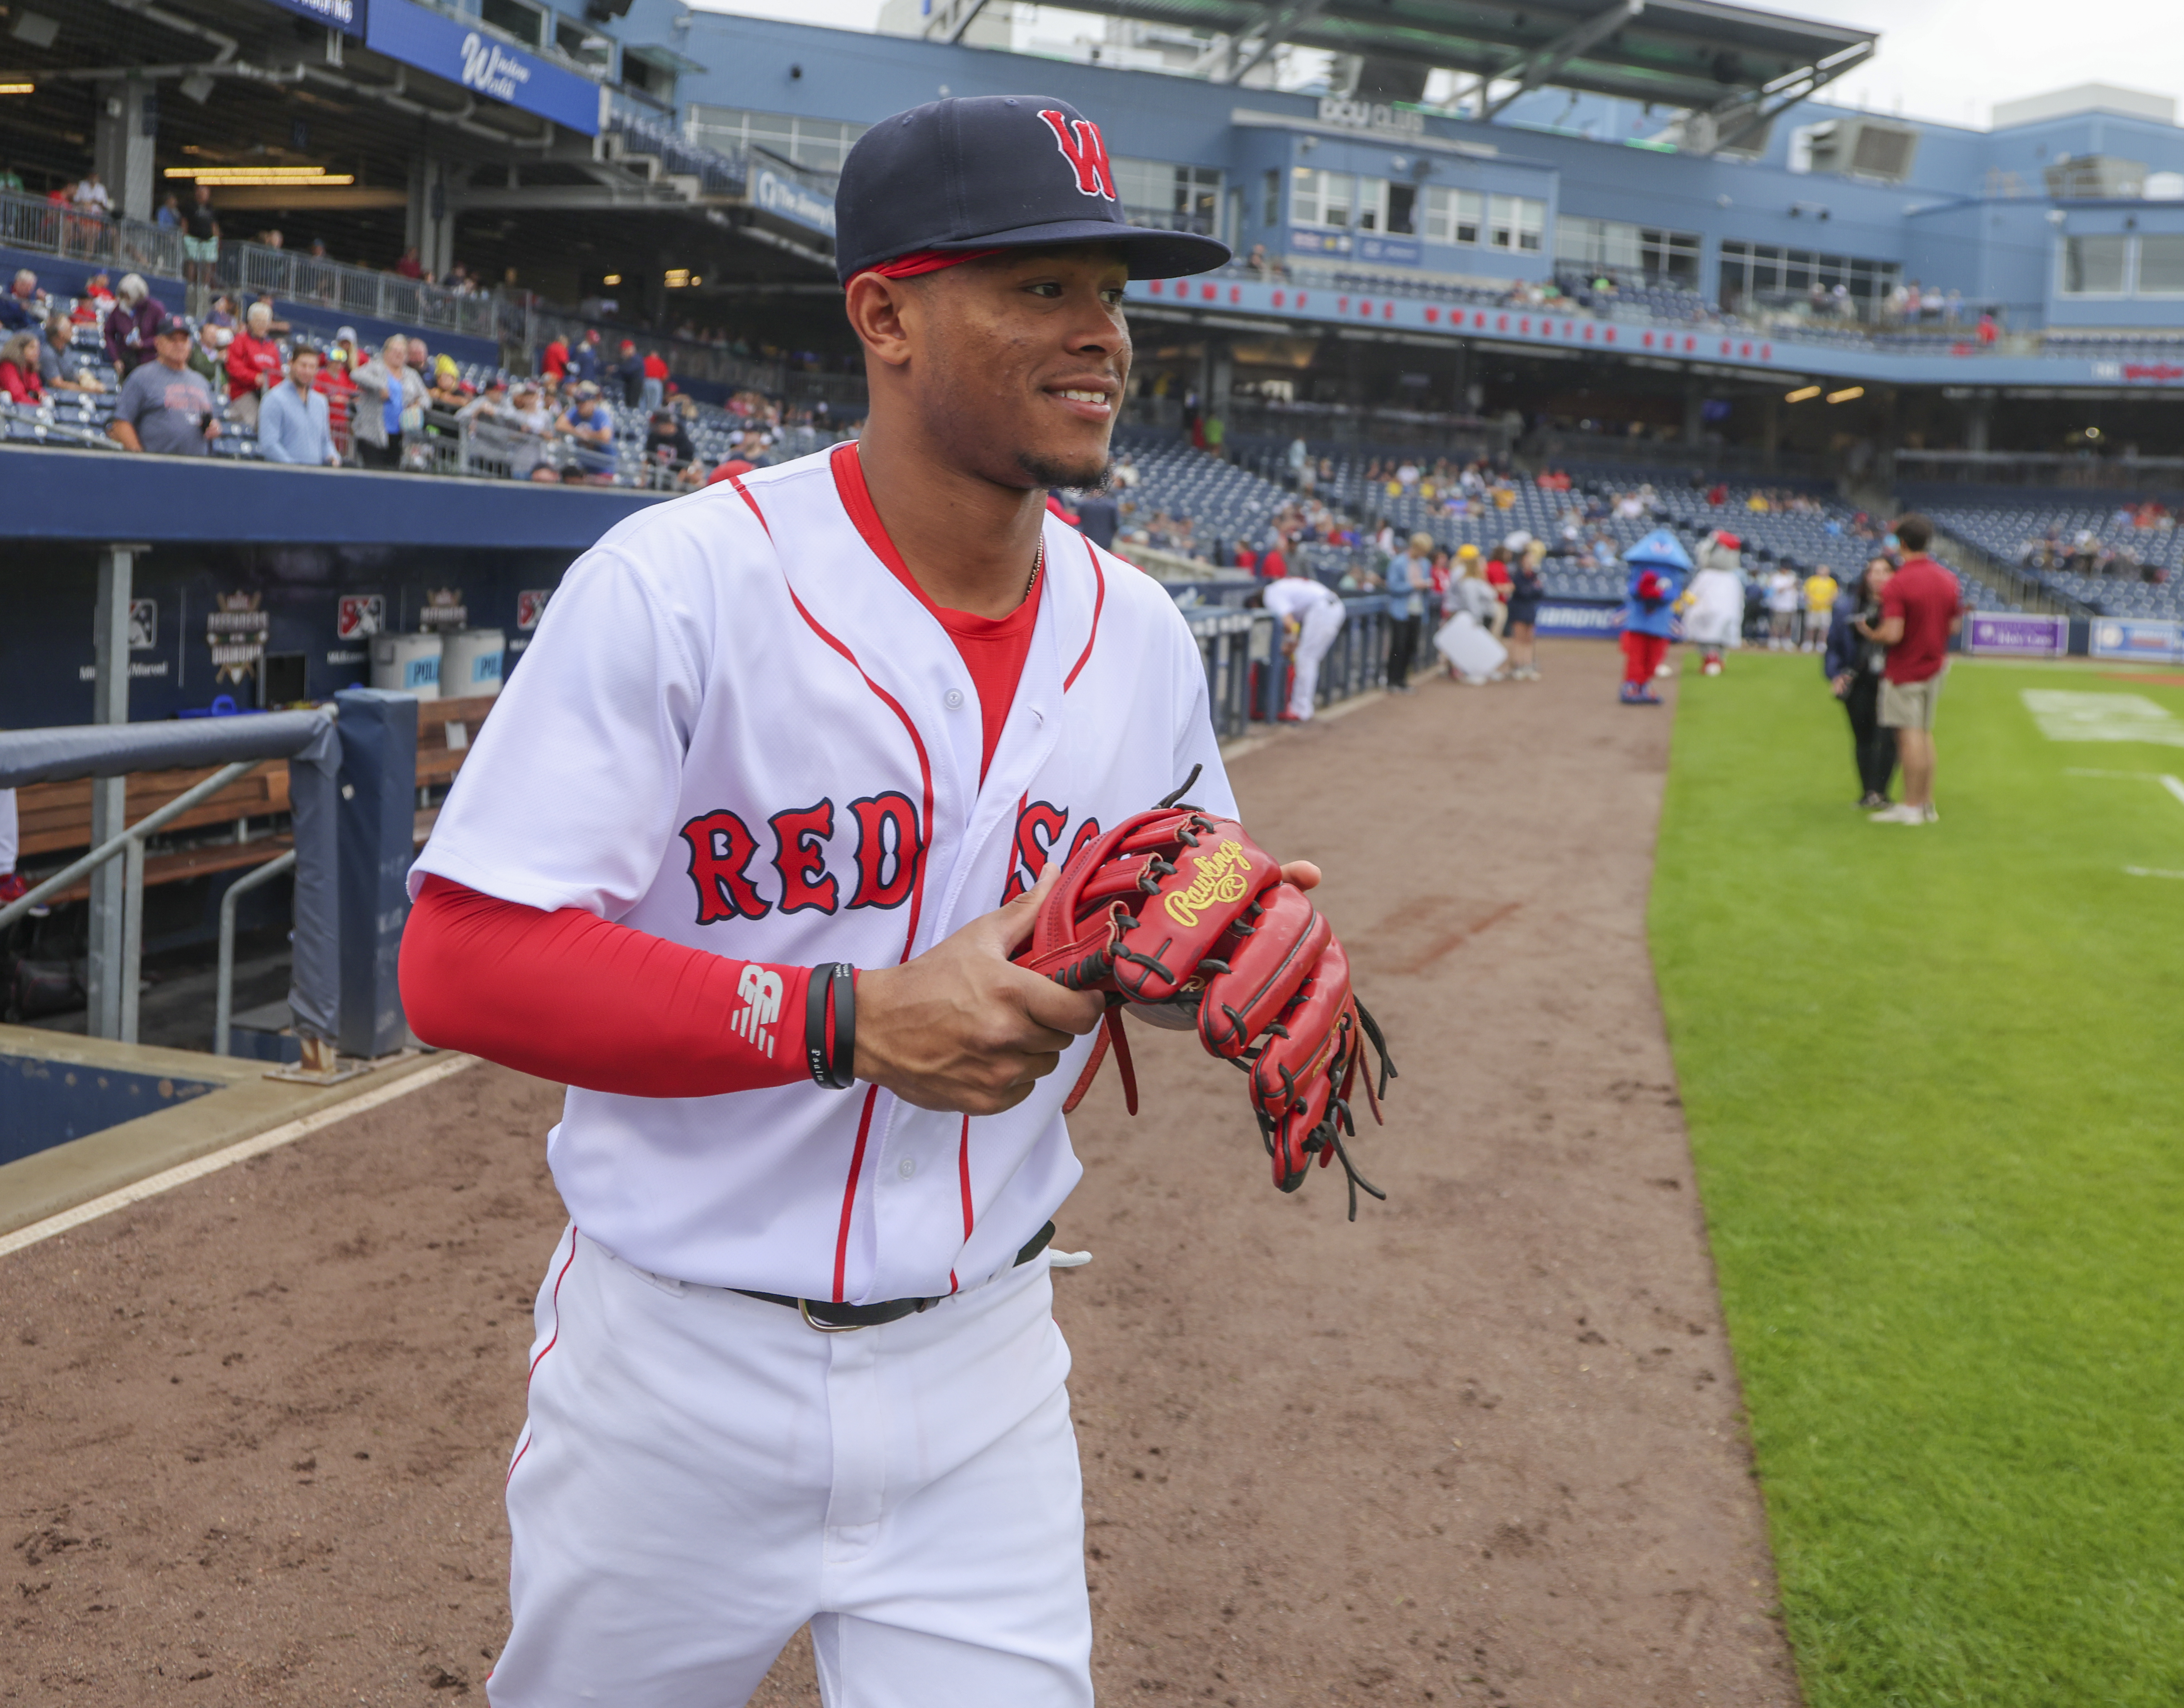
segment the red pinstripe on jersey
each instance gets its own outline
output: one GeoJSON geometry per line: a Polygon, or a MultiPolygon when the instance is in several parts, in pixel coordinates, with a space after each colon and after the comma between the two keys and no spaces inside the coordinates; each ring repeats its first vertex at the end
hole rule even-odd
{"type": "Polygon", "coordinates": [[[1090,629],[1083,651],[1065,679],[1063,691],[1067,692],[1089,659],[1095,642],[1105,597],[1105,578],[1097,549],[1089,538],[1084,541],[1095,579],[1095,600],[1090,629]]]}
{"type": "MultiPolygon", "coordinates": [[[[916,725],[900,702],[871,678],[850,649],[814,619],[783,574],[784,583],[795,610],[816,636],[855,668],[869,689],[894,712],[911,740],[921,772],[922,801],[916,846],[911,851],[917,864],[901,962],[908,960],[916,938],[926,871],[926,843],[933,820],[934,790],[929,756],[916,725]]],[[[833,1271],[833,1298],[838,1303],[844,1299],[847,1246],[853,1220],[855,1202],[878,1087],[868,1088],[845,1183],[833,1271]]],[[[771,539],[771,528],[755,500],[738,476],[729,479],[771,539]]]]}

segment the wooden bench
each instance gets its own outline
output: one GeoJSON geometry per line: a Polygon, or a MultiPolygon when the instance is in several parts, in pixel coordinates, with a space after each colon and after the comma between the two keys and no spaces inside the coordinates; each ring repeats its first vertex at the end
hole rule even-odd
{"type": "MultiPolygon", "coordinates": [[[[75,853],[91,846],[91,779],[28,785],[17,792],[22,857],[75,853]]],[[[443,785],[453,779],[494,701],[492,695],[420,702],[418,786],[443,785]]],[[[199,829],[287,812],[290,808],[287,763],[273,759],[170,822],[166,832],[199,829]]],[[[292,840],[284,835],[198,847],[147,857],[144,879],[148,887],[265,863],[288,851],[292,840]]],[[[132,824],[214,773],[216,767],[136,773],[127,778],[125,821],[132,824]]],[[[415,838],[421,845],[437,817],[437,808],[419,812],[415,838]]],[[[55,902],[84,899],[88,894],[87,880],[55,896],[55,902]]]]}

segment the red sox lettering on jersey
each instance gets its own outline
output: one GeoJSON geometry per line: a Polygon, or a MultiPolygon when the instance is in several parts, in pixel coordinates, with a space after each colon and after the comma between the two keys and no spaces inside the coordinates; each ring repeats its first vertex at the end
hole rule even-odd
{"type": "MultiPolygon", "coordinates": [[[[570,570],[466,762],[415,868],[532,907],[577,907],[690,946],[771,965],[894,965],[1022,890],[1088,837],[1164,796],[1202,763],[1192,798],[1213,812],[1234,812],[1209,718],[1203,661],[1184,621],[1161,586],[1050,517],[1035,624],[1020,682],[985,777],[977,690],[950,637],[908,583],[855,469],[823,453],[651,508],[619,525],[570,570]]],[[[555,1181],[584,1233],[644,1270],[695,1282],[850,1301],[939,1295],[997,1274],[1059,1206],[1079,1175],[1060,1114],[1089,1038],[1016,1109],[978,1119],[920,1110],[868,1084],[841,1093],[805,1084],[707,1098],[641,1098],[571,1089],[550,1148],[555,1181]]],[[[797,1051],[801,1016],[783,1015],[760,968],[731,1025],[764,1048],[797,1051]]],[[[1067,137],[1095,183],[1106,181],[1103,148],[1072,131],[1067,137]]]]}

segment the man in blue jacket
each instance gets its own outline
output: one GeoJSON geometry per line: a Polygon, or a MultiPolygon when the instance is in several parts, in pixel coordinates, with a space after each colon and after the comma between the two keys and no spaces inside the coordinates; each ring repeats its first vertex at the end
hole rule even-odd
{"type": "Polygon", "coordinates": [[[1658,705],[1662,702],[1650,684],[1666,656],[1673,633],[1674,605],[1692,571],[1691,560],[1672,531],[1663,528],[1652,531],[1624,555],[1628,578],[1621,637],[1625,667],[1619,698],[1624,705],[1658,705]]]}

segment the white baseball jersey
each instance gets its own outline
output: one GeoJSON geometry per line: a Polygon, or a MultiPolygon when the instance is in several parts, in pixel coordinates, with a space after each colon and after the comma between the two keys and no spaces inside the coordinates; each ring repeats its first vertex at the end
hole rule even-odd
{"type": "MultiPolygon", "coordinates": [[[[950,634],[888,561],[900,562],[867,503],[854,505],[827,453],[725,483],[632,516],[573,565],[466,761],[410,879],[413,897],[425,873],[543,910],[575,907],[698,949],[777,964],[895,965],[991,909],[1086,837],[1156,803],[1203,766],[1190,799],[1223,814],[1235,810],[1211,724],[1205,667],[1185,622],[1160,585],[1050,516],[1035,627],[1017,693],[983,786],[981,717],[975,686],[950,634]]],[[[649,1099],[571,1088],[549,1149],[556,1185],[583,1233],[642,1270],[691,1282],[854,1302],[946,1294],[1005,1270],[1080,1177],[1059,1109],[1092,1042],[1088,1036],[1017,1109],[980,1119],[920,1110],[868,1084],[840,1092],[809,1083],[690,1099],[649,1099]]],[[[772,1012],[760,975],[738,1029],[778,1057],[802,1058],[804,1016],[772,1012]]]]}
{"type": "Polygon", "coordinates": [[[1268,582],[1262,592],[1264,608],[1283,618],[1301,621],[1306,612],[1316,607],[1340,604],[1340,596],[1316,579],[1291,576],[1268,582]]]}

